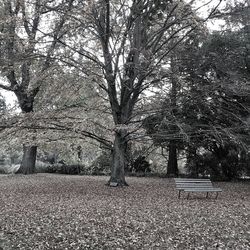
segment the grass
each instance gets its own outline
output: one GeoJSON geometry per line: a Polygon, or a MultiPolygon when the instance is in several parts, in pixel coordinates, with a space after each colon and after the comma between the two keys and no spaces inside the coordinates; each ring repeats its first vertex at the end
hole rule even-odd
{"type": "Polygon", "coordinates": [[[250,182],[220,183],[214,184],[223,189],[217,200],[211,199],[204,199],[205,194],[192,194],[190,200],[178,199],[173,180],[169,179],[126,177],[130,186],[123,188],[110,188],[105,185],[109,177],[101,176],[73,176],[46,174],[37,174],[29,176],[0,176],[0,249],[49,249],[130,249],[245,249],[250,249],[250,182]]]}

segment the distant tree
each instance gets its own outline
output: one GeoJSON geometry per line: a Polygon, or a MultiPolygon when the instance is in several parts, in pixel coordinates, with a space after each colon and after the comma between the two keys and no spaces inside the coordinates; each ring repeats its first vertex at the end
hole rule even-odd
{"type": "MultiPolygon", "coordinates": [[[[168,161],[167,166],[167,174],[169,177],[178,176],[178,170],[177,157],[178,153],[177,150],[181,147],[181,143],[183,143],[182,136],[180,133],[180,129],[178,126],[179,99],[180,80],[179,67],[176,62],[176,58],[172,55],[170,59],[170,65],[168,69],[168,77],[163,84],[167,85],[167,91],[162,94],[162,102],[161,106],[155,109],[152,114],[148,115],[143,121],[143,126],[146,130],[146,133],[153,139],[154,145],[162,148],[162,153],[164,156],[164,149],[166,149],[168,153],[168,157],[166,157],[168,161]]],[[[154,106],[154,104],[151,105],[154,106]]]]}
{"type": "Polygon", "coordinates": [[[153,139],[155,145],[161,147],[163,155],[166,148],[169,156],[165,158],[168,160],[167,169],[167,175],[171,177],[178,175],[178,166],[177,161],[178,151],[182,150],[187,146],[189,139],[188,130],[188,125],[185,120],[186,116],[190,116],[190,123],[192,123],[191,116],[193,116],[193,120],[196,120],[200,113],[195,110],[185,110],[186,102],[188,106],[193,101],[198,100],[199,96],[193,96],[194,100],[190,99],[192,88],[192,84],[188,78],[187,80],[187,66],[190,67],[197,62],[197,49],[202,40],[204,40],[208,32],[206,27],[202,22],[197,29],[188,35],[185,40],[174,49],[171,54],[168,67],[164,71],[167,77],[163,80],[156,96],[153,102],[157,104],[156,107],[151,114],[144,119],[143,124],[147,134],[153,139]]]}
{"type": "Polygon", "coordinates": [[[248,44],[249,46],[249,33],[244,25],[235,30],[226,30],[222,32],[214,32],[212,35],[207,32],[194,36],[191,34],[187,40],[178,49],[178,68],[181,85],[177,95],[178,99],[177,111],[174,117],[170,115],[171,99],[171,89],[162,104],[161,111],[146,118],[145,123],[148,134],[161,145],[168,143],[173,138],[179,138],[179,141],[186,147],[187,157],[187,163],[193,173],[196,173],[198,154],[198,149],[202,147],[213,153],[217,160],[216,171],[221,175],[229,179],[237,173],[237,164],[238,159],[234,165],[224,159],[232,157],[233,150],[238,155],[249,147],[249,120],[250,114],[249,63],[248,59],[249,55],[248,44]]]}

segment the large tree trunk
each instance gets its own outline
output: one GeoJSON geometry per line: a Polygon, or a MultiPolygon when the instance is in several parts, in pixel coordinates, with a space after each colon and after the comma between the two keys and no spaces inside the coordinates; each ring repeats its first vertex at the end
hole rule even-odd
{"type": "Polygon", "coordinates": [[[23,156],[21,165],[17,173],[26,174],[33,174],[35,171],[35,166],[37,151],[37,146],[25,146],[24,144],[23,149],[23,156]]]}
{"type": "Polygon", "coordinates": [[[175,177],[178,176],[178,172],[177,155],[177,149],[176,145],[174,141],[170,141],[169,146],[169,158],[167,168],[167,176],[171,177],[175,177]]]}
{"type": "MultiPolygon", "coordinates": [[[[23,145],[23,155],[21,165],[17,173],[24,174],[31,174],[35,173],[35,167],[37,151],[37,146],[30,145],[30,146],[23,145]]],[[[18,99],[19,103],[23,113],[29,113],[33,112],[34,96],[28,96],[26,93],[19,90],[20,91],[16,91],[16,95],[18,99]]]]}
{"type": "Polygon", "coordinates": [[[127,163],[126,154],[127,142],[124,133],[120,131],[121,132],[116,132],[113,149],[112,152],[112,157],[111,176],[109,182],[108,180],[108,185],[116,187],[117,186],[128,186],[128,185],[125,180],[125,170],[127,167],[128,161],[127,163]]]}

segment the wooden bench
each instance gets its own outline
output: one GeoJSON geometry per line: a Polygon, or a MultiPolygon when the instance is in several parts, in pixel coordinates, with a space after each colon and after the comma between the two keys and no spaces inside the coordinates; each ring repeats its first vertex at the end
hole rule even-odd
{"type": "Polygon", "coordinates": [[[217,199],[218,195],[218,193],[222,191],[220,188],[214,188],[210,179],[199,179],[181,178],[174,178],[176,186],[176,188],[179,192],[178,194],[178,198],[180,198],[181,192],[188,192],[187,200],[189,198],[189,194],[192,192],[206,192],[206,198],[208,198],[210,192],[216,192],[216,196],[215,199],[217,199]]]}

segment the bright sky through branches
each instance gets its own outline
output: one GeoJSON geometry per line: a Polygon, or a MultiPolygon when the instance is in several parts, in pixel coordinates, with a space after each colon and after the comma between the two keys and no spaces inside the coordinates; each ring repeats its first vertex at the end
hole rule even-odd
{"type": "MultiPolygon", "coordinates": [[[[223,8],[226,4],[229,1],[227,0],[222,0],[224,1],[216,0],[198,0],[200,1],[195,1],[196,8],[198,9],[198,14],[202,16],[203,18],[207,18],[208,13],[210,13],[213,8],[215,8],[219,3],[219,9],[223,8]]],[[[0,93],[4,96],[6,103],[8,106],[13,108],[14,104],[15,106],[15,101],[17,100],[15,95],[13,92],[0,89],[0,93]]],[[[219,30],[222,28],[221,27],[226,23],[222,20],[215,19],[207,22],[207,25],[210,30],[219,30]]],[[[3,78],[0,78],[0,83],[6,85],[6,83],[3,78]]],[[[191,2],[193,1],[188,1],[191,2]]]]}

